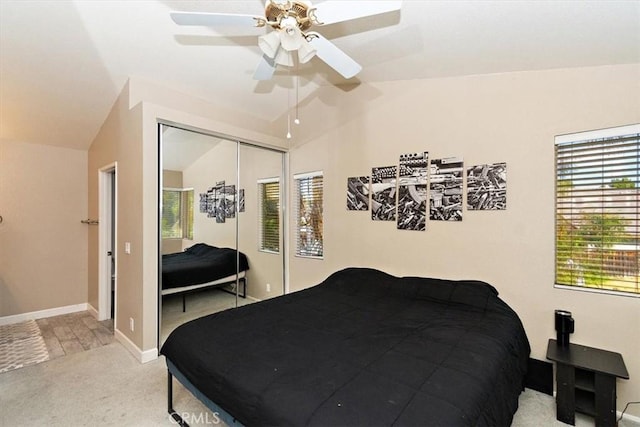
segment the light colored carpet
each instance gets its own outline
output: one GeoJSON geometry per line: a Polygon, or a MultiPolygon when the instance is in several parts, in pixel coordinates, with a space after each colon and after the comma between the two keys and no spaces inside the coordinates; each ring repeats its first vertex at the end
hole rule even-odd
{"type": "MultiPolygon", "coordinates": [[[[121,344],[115,342],[105,346],[69,355],[21,369],[0,374],[0,425],[23,426],[168,426],[175,425],[166,412],[166,395],[167,379],[165,362],[163,357],[143,365],[134,359],[121,344]]],[[[553,397],[527,389],[520,397],[519,409],[512,425],[516,427],[567,426],[555,420],[555,405],[553,397]]],[[[174,409],[185,416],[192,426],[205,425],[222,425],[215,416],[185,389],[174,380],[174,409]]],[[[576,425],[580,427],[594,426],[593,420],[588,417],[578,416],[576,425]]],[[[623,421],[620,426],[630,427],[639,425],[623,421]]]]}
{"type": "MultiPolygon", "coordinates": [[[[161,333],[161,342],[163,343],[171,332],[180,325],[188,321],[231,308],[235,307],[236,303],[236,296],[222,291],[218,289],[213,288],[186,295],[186,311],[182,312],[182,294],[164,296],[162,304],[161,333]]],[[[244,298],[238,297],[238,306],[249,304],[257,301],[250,298],[244,298]]]]}
{"type": "MultiPolygon", "coordinates": [[[[0,426],[149,426],[176,425],[168,417],[166,410],[167,377],[164,357],[142,365],[119,343],[115,342],[102,347],[69,355],[21,369],[0,374],[0,426]]],[[[192,414],[212,414],[186,390],[176,382],[174,386],[174,403],[177,411],[192,414]]]]}
{"type": "Polygon", "coordinates": [[[49,359],[49,354],[44,340],[37,324],[33,319],[28,321],[6,325],[0,325],[0,373],[9,371],[45,361],[49,359]]]}

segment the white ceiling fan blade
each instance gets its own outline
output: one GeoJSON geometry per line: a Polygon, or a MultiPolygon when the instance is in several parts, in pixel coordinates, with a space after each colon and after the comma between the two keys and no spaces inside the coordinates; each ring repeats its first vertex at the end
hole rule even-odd
{"type": "Polygon", "coordinates": [[[241,14],[213,13],[191,12],[171,12],[170,15],[174,22],[179,25],[202,26],[211,26],[209,27],[226,26],[255,27],[259,21],[264,21],[264,18],[258,16],[241,14]]]}
{"type": "Polygon", "coordinates": [[[273,76],[276,67],[275,60],[269,57],[265,53],[262,57],[258,65],[253,77],[256,80],[270,80],[273,76]]]}
{"type": "Polygon", "coordinates": [[[309,43],[316,49],[316,55],[323,61],[347,79],[352,78],[362,70],[361,65],[356,62],[335,45],[318,33],[312,32],[307,33],[309,43]]]}
{"type": "Polygon", "coordinates": [[[330,0],[320,4],[316,8],[315,15],[321,26],[365,17],[400,10],[402,5],[402,1],[342,1],[330,0]]]}

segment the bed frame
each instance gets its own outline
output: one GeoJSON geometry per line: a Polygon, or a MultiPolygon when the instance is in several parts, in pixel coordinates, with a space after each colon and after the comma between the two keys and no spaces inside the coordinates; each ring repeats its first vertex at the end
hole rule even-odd
{"type": "Polygon", "coordinates": [[[181,287],[165,289],[161,293],[163,297],[166,295],[182,294],[183,312],[186,312],[186,295],[211,288],[218,288],[222,291],[235,295],[237,293],[224,288],[224,286],[238,283],[241,284],[242,292],[238,294],[241,298],[246,298],[246,285],[247,287],[246,271],[243,271],[238,274],[234,274],[217,280],[205,283],[181,287]]]}
{"type": "Polygon", "coordinates": [[[173,378],[175,377],[183,386],[206,406],[218,419],[223,421],[228,426],[235,426],[242,427],[242,424],[199,391],[189,380],[182,375],[179,371],[171,362],[167,360],[167,407],[167,411],[171,418],[175,421],[177,425],[184,427],[189,427],[189,425],[184,419],[181,414],[174,410],[173,405],[173,378]]]}

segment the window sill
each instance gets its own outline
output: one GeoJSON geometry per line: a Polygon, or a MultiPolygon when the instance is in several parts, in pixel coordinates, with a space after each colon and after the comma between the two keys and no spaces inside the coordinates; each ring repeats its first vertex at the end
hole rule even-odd
{"type": "Polygon", "coordinates": [[[280,253],[279,251],[275,251],[266,249],[258,249],[259,252],[269,254],[279,255],[280,253]]]}
{"type": "Polygon", "coordinates": [[[323,260],[324,258],[323,256],[319,256],[303,255],[296,254],[295,257],[297,258],[308,259],[319,260],[323,260]]]}
{"type": "Polygon", "coordinates": [[[577,286],[564,285],[554,284],[554,288],[564,290],[568,290],[582,292],[601,294],[618,296],[636,298],[640,298],[640,294],[610,290],[577,286]]]}

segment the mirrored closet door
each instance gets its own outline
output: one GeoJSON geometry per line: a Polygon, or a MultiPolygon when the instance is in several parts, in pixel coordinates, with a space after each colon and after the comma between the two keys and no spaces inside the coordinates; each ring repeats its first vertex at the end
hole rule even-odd
{"type": "Polygon", "coordinates": [[[159,279],[159,337],[161,345],[172,330],[187,321],[221,311],[284,294],[284,265],[282,205],[284,198],[284,153],[226,137],[165,125],[159,125],[162,168],[159,229],[161,253],[159,279]]]}

